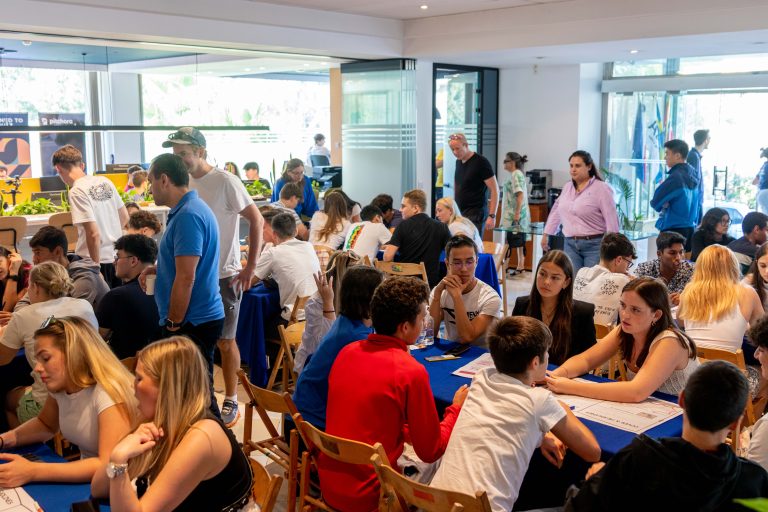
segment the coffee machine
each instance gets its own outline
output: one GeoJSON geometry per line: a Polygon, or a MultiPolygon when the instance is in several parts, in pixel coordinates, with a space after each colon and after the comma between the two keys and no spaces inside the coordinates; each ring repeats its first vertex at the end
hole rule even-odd
{"type": "Polygon", "coordinates": [[[552,187],[552,170],[546,169],[536,169],[525,172],[528,191],[528,200],[529,204],[547,204],[547,191],[552,187]]]}

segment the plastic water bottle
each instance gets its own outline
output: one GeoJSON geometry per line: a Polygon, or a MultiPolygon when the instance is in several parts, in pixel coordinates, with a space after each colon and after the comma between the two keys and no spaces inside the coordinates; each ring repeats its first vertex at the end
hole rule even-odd
{"type": "Polygon", "coordinates": [[[426,346],[433,345],[434,343],[434,333],[433,320],[431,316],[427,316],[425,319],[422,332],[420,338],[420,343],[426,346]]]}

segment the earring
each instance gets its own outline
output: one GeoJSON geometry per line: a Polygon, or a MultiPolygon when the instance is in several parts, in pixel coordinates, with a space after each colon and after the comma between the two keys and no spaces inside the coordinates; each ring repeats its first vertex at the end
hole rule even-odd
{"type": "Polygon", "coordinates": [[[652,320],[651,325],[654,326],[655,326],[656,322],[656,320],[652,320]]]}

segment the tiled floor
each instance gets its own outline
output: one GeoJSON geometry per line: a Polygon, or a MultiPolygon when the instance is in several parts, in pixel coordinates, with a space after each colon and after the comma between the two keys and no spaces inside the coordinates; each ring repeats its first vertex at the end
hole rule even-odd
{"type": "MultiPolygon", "coordinates": [[[[511,313],[516,297],[529,294],[533,280],[531,272],[527,272],[507,279],[507,290],[508,312],[511,313]]],[[[245,408],[247,397],[243,388],[238,385],[238,396],[241,418],[232,429],[238,440],[242,443],[245,408]]],[[[220,404],[223,400],[224,385],[221,370],[217,365],[214,376],[214,386],[220,404]]],[[[268,437],[267,431],[257,416],[253,420],[253,439],[264,439],[268,437]]],[[[287,486],[284,482],[275,511],[282,512],[287,511],[287,486]]],[[[265,456],[259,454],[252,456],[267,467],[271,473],[280,474],[282,469],[274,463],[269,464],[269,459],[265,456]]],[[[281,420],[280,415],[271,415],[277,429],[281,429],[281,420]]]]}

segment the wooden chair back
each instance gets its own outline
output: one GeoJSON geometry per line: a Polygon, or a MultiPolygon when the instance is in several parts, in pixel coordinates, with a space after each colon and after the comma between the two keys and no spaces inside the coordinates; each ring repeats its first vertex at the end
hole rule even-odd
{"type": "Polygon", "coordinates": [[[416,263],[386,262],[377,260],[374,262],[376,268],[389,275],[398,276],[414,276],[421,277],[426,282],[428,282],[427,272],[423,262],[416,263]]]}
{"type": "Polygon", "coordinates": [[[0,218],[0,245],[14,252],[19,252],[18,248],[19,244],[26,234],[27,220],[24,216],[5,216],[0,218]]]}
{"type": "Polygon", "coordinates": [[[73,225],[71,212],[62,212],[51,215],[48,221],[48,225],[58,228],[64,231],[68,244],[68,252],[73,252],[75,251],[78,238],[78,233],[77,228],[73,225]]]}
{"type": "MultiPolygon", "coordinates": [[[[282,377],[283,391],[291,391],[297,381],[297,376],[294,370],[294,356],[302,341],[302,337],[306,326],[306,321],[302,321],[291,324],[286,327],[278,326],[278,330],[281,341],[282,357],[280,364],[282,365],[282,377]]],[[[276,364],[273,373],[277,369],[278,365],[276,364]]]]}
{"type": "Polygon", "coordinates": [[[135,374],[136,367],[137,363],[137,358],[136,356],[132,356],[120,360],[123,365],[133,374],[135,374]]]}
{"type": "Polygon", "coordinates": [[[288,510],[295,510],[299,467],[299,432],[294,428],[290,433],[288,439],[281,435],[268,413],[270,412],[284,415],[301,417],[289,394],[285,393],[281,394],[264,389],[252,384],[243,370],[238,370],[240,382],[249,398],[245,411],[243,439],[243,451],[248,455],[253,451],[258,451],[282,467],[288,480],[288,510]],[[268,438],[258,441],[253,439],[253,415],[254,411],[258,414],[268,434],[268,438]]]}
{"type": "Polygon", "coordinates": [[[311,296],[306,296],[302,297],[296,297],[288,322],[288,326],[299,321],[299,315],[300,311],[304,310],[306,303],[311,296]]]}
{"type": "Polygon", "coordinates": [[[310,466],[317,467],[317,456],[320,452],[337,461],[355,465],[369,465],[372,457],[377,456],[388,465],[387,455],[381,443],[376,443],[372,446],[365,443],[331,435],[323,432],[301,418],[300,415],[295,415],[294,420],[306,444],[308,451],[302,455],[302,472],[301,476],[299,510],[305,510],[305,507],[317,507],[330,512],[335,511],[322,500],[310,495],[310,466]]]}
{"type": "Polygon", "coordinates": [[[386,459],[377,454],[370,459],[378,476],[387,510],[399,510],[405,512],[410,510],[409,506],[413,506],[426,512],[443,512],[447,511],[456,512],[491,512],[490,502],[485,491],[478,491],[473,497],[467,494],[435,488],[410,480],[385,463],[386,459]]]}
{"type": "Polygon", "coordinates": [[[595,323],[594,325],[595,327],[596,337],[598,340],[603,338],[611,332],[614,327],[609,325],[599,324],[595,323]]]}
{"type": "Polygon", "coordinates": [[[494,242],[492,241],[483,241],[483,252],[492,255],[496,272],[502,288],[502,303],[504,316],[507,316],[508,312],[507,293],[507,285],[504,267],[504,260],[508,250],[508,245],[494,242]]]}
{"type": "Polygon", "coordinates": [[[275,506],[283,479],[280,475],[270,475],[264,467],[257,461],[249,457],[254,479],[253,478],[252,497],[254,502],[258,505],[261,512],[272,512],[275,506]]]}
{"type": "Polygon", "coordinates": [[[313,244],[314,249],[317,256],[320,264],[320,268],[322,272],[326,272],[330,259],[332,255],[337,250],[327,246],[319,244],[313,244]]]}

